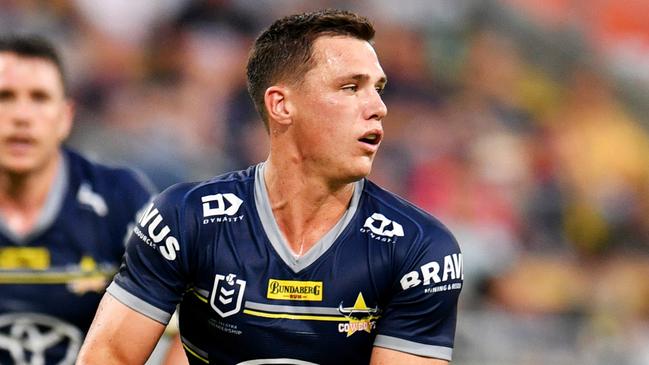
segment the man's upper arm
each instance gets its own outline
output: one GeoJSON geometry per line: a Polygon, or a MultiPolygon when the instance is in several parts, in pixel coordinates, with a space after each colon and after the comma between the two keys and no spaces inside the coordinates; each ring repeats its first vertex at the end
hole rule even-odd
{"type": "Polygon", "coordinates": [[[391,364],[408,365],[447,365],[450,363],[445,360],[418,356],[385,348],[375,346],[373,349],[371,358],[370,365],[387,365],[391,364]]]}
{"type": "Polygon", "coordinates": [[[144,364],[152,351],[165,328],[163,324],[153,320],[121,303],[108,293],[106,293],[100,304],[90,329],[82,347],[76,365],[103,364],[144,364]]]}
{"type": "MultiPolygon", "coordinates": [[[[396,285],[382,316],[377,323],[377,336],[374,342],[374,347],[395,352],[394,356],[409,356],[450,361],[452,356],[457,315],[457,303],[463,280],[463,272],[462,255],[455,239],[442,225],[427,225],[421,232],[421,239],[413,241],[412,246],[404,245],[401,255],[403,263],[397,275],[396,285]]],[[[427,362],[412,362],[416,364],[427,362]]]]}

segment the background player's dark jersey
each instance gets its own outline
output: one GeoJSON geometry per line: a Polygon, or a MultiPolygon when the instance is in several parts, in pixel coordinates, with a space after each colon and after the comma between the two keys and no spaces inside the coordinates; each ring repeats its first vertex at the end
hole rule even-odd
{"type": "Polygon", "coordinates": [[[451,359],[454,338],[457,301],[463,279],[462,257],[456,241],[440,223],[410,204],[366,180],[357,182],[350,206],[337,225],[303,256],[296,258],[289,249],[273,217],[263,181],[263,164],[244,171],[223,175],[205,183],[176,185],[163,193],[143,213],[128,244],[125,262],[107,291],[126,305],[165,324],[179,303],[180,332],[191,364],[311,364],[360,364],[369,362],[372,346],[380,346],[423,356],[451,359]]]}
{"type": "Polygon", "coordinates": [[[150,184],[130,170],[111,168],[90,162],[72,151],[64,150],[62,164],[43,210],[33,230],[25,236],[18,236],[10,230],[0,214],[0,364],[72,364],[93,317],[104,288],[117,269],[124,251],[124,239],[137,213],[151,197],[150,184]]]}

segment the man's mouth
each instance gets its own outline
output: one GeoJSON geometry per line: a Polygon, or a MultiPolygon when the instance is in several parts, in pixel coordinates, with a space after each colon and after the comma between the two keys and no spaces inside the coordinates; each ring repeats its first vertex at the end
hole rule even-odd
{"type": "Polygon", "coordinates": [[[32,146],[35,142],[33,138],[28,137],[24,136],[13,136],[6,139],[5,138],[5,142],[8,146],[12,146],[15,148],[26,148],[32,146]]]}
{"type": "Polygon", "coordinates": [[[377,145],[381,142],[382,137],[381,133],[377,132],[371,132],[366,134],[358,140],[361,142],[366,143],[372,145],[377,145]]]}

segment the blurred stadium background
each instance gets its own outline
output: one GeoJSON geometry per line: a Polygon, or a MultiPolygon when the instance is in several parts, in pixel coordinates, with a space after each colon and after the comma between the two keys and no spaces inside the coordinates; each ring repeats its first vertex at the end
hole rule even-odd
{"type": "Polygon", "coordinates": [[[361,1],[235,0],[101,0],[0,0],[0,32],[28,32],[48,35],[63,49],[78,112],[75,132],[69,143],[103,160],[130,164],[143,170],[162,189],[178,181],[201,179],[255,163],[265,158],[265,132],[245,92],[244,66],[248,47],[258,32],[277,17],[302,10],[336,7],[358,11],[374,20],[378,30],[376,46],[390,82],[384,98],[390,110],[385,122],[386,136],[371,178],[439,216],[457,235],[465,256],[466,285],[461,300],[454,365],[613,364],[649,365],[649,39],[649,0],[365,0],[361,1]]]}

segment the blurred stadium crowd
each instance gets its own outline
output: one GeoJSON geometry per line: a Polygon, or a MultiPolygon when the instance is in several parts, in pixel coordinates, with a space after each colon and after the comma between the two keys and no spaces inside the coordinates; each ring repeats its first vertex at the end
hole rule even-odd
{"type": "Polygon", "coordinates": [[[77,100],[76,130],[69,143],[103,160],[124,163],[140,168],[162,189],[178,181],[203,179],[231,169],[243,168],[266,158],[265,132],[246,93],[244,69],[248,48],[258,31],[277,17],[297,11],[334,6],[358,11],[374,20],[378,30],[376,46],[389,80],[385,100],[390,112],[383,125],[387,133],[371,178],[435,214],[456,234],[465,254],[465,279],[454,364],[649,364],[649,105],[649,2],[640,0],[498,0],[366,0],[360,1],[236,0],[104,0],[4,0],[0,2],[0,31],[48,34],[63,50],[73,97],[77,100]]]}

